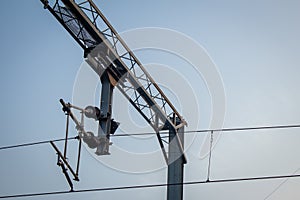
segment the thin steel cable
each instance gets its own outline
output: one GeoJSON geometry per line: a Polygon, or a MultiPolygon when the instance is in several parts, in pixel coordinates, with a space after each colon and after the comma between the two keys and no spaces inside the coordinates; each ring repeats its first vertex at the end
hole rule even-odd
{"type": "MultiPolygon", "coordinates": [[[[221,132],[240,131],[254,130],[273,129],[281,129],[296,128],[300,128],[300,124],[297,124],[293,125],[283,125],[269,126],[265,126],[247,127],[230,128],[216,129],[210,129],[194,130],[184,131],[184,133],[207,133],[212,131],[215,132],[221,132]]],[[[111,137],[118,137],[137,136],[150,135],[154,135],[157,133],[151,132],[145,132],[143,133],[122,134],[119,134],[111,135],[111,137]]],[[[166,132],[162,132],[159,134],[169,134],[167,131],[166,132]]]]}
{"type": "Polygon", "coordinates": [[[206,184],[221,183],[240,182],[247,181],[268,180],[276,179],[291,178],[295,178],[300,177],[300,173],[295,175],[291,175],[269,176],[255,177],[243,178],[221,179],[206,181],[195,181],[179,183],[169,184],[159,184],[137,185],[127,186],[113,187],[99,188],[83,189],[71,191],[58,191],[50,192],[34,193],[20,194],[10,195],[0,196],[0,199],[19,198],[24,197],[45,196],[52,195],[67,194],[82,193],[97,192],[106,191],[127,190],[133,189],[150,188],[165,187],[171,185],[189,185],[206,184]]]}
{"type": "MultiPolygon", "coordinates": [[[[300,124],[295,124],[297,125],[287,125],[267,126],[247,127],[234,128],[214,129],[208,129],[196,130],[184,131],[184,133],[207,133],[212,131],[215,132],[222,132],[239,131],[254,130],[273,129],[281,129],[296,128],[300,128],[300,124]]],[[[53,141],[53,142],[65,140],[65,138],[63,139],[58,139],[41,141],[37,142],[27,143],[9,146],[0,147],[0,150],[22,147],[36,145],[48,143],[51,141],[53,141]]],[[[124,137],[135,136],[150,135],[154,135],[157,133],[151,132],[144,132],[146,133],[142,133],[122,134],[116,134],[110,136],[112,137],[124,137]]],[[[163,132],[159,134],[170,134],[167,132],[163,132]]],[[[68,139],[77,139],[77,137],[72,137],[68,139]]]]}
{"type": "Polygon", "coordinates": [[[296,124],[294,125],[281,125],[269,126],[265,126],[247,127],[243,127],[231,128],[213,129],[200,130],[190,131],[186,131],[186,133],[190,133],[197,132],[197,133],[204,132],[211,132],[209,131],[218,132],[222,132],[239,131],[255,130],[272,129],[279,129],[296,128],[300,128],[300,124],[296,124]]]}
{"type": "MultiPolygon", "coordinates": [[[[37,145],[50,143],[50,141],[56,142],[61,141],[63,141],[67,138],[60,138],[62,139],[46,140],[37,142],[25,143],[16,145],[6,146],[0,147],[0,150],[4,150],[9,149],[23,147],[37,145]]],[[[69,137],[68,140],[78,139],[77,135],[76,137],[69,137]]]]}

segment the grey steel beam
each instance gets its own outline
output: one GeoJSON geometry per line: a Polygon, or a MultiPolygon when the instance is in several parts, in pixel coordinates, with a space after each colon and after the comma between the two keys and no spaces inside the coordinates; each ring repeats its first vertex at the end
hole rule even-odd
{"type": "Polygon", "coordinates": [[[184,165],[186,162],[184,156],[179,148],[178,141],[178,137],[175,137],[178,135],[181,141],[181,143],[184,143],[184,127],[182,127],[177,130],[175,129],[169,129],[169,146],[168,173],[168,177],[167,196],[167,200],[182,200],[183,198],[183,185],[184,169],[184,165]]]}
{"type": "Polygon", "coordinates": [[[112,101],[113,93],[114,86],[110,83],[109,76],[107,73],[103,73],[101,77],[102,88],[101,89],[100,110],[99,123],[98,132],[98,136],[100,140],[100,144],[97,148],[96,153],[98,155],[105,155],[110,154],[109,151],[110,138],[111,128],[112,105],[112,101]]]}

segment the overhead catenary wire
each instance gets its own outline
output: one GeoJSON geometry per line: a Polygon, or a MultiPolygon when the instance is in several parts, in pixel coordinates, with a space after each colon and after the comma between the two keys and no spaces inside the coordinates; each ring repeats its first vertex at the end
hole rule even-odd
{"type": "MultiPolygon", "coordinates": [[[[191,185],[202,184],[215,183],[238,182],[246,181],[265,180],[276,179],[293,178],[300,177],[300,174],[294,174],[292,175],[268,176],[255,177],[245,178],[218,179],[214,180],[209,180],[209,174],[207,180],[203,181],[196,181],[179,183],[171,184],[159,184],[137,185],[128,186],[112,187],[100,188],[84,189],[69,191],[61,191],[45,192],[37,193],[17,194],[0,196],[0,199],[17,198],[26,197],[43,196],[64,194],[79,193],[95,192],[106,191],[125,190],[145,188],[164,187],[170,185],[191,185]]],[[[261,126],[253,127],[235,128],[213,129],[199,130],[185,131],[185,133],[210,133],[212,138],[214,132],[218,132],[241,131],[252,130],[275,129],[300,128],[300,125],[291,125],[269,126],[261,126]]],[[[16,148],[35,145],[46,144],[51,142],[65,141],[66,138],[60,138],[62,139],[46,140],[37,142],[25,143],[16,145],[0,147],[0,151],[1,150],[16,148]]],[[[145,135],[155,134],[156,133],[147,133],[120,134],[112,135],[114,137],[145,135]]],[[[71,140],[78,139],[78,136],[74,137],[67,138],[71,140]]],[[[163,132],[163,134],[168,134],[168,132],[163,132]]]]}
{"type": "MultiPolygon", "coordinates": [[[[296,128],[300,128],[300,124],[297,124],[293,125],[284,125],[266,126],[246,127],[231,128],[213,129],[208,129],[194,130],[184,131],[184,133],[196,133],[194,134],[200,133],[219,132],[231,132],[240,131],[255,130],[274,129],[281,129],[296,128]]],[[[6,146],[0,147],[0,151],[1,150],[16,148],[30,146],[44,144],[50,143],[50,141],[56,142],[59,141],[63,141],[67,138],[61,138],[59,139],[47,140],[35,142],[26,143],[8,146],[6,146]]],[[[112,137],[120,137],[139,136],[150,135],[154,135],[157,133],[151,132],[146,132],[142,133],[136,133],[120,134],[116,134],[110,136],[112,137]]],[[[73,140],[74,139],[78,139],[78,136],[74,137],[71,137],[67,139],[73,140]]],[[[170,134],[167,132],[161,132],[161,134],[170,134]]]]}
{"type": "MultiPolygon", "coordinates": [[[[218,132],[243,131],[251,130],[255,130],[272,129],[279,129],[296,128],[300,128],[300,124],[297,124],[293,125],[282,125],[268,126],[264,126],[246,127],[242,127],[228,128],[212,129],[208,129],[194,130],[184,131],[184,133],[201,133],[218,132]]],[[[110,135],[113,137],[119,137],[134,136],[153,135],[156,133],[152,132],[143,132],[145,133],[140,133],[124,134],[120,134],[110,135]]],[[[161,134],[169,134],[167,130],[166,132],[162,132],[161,134]]]]}
{"type": "MultiPolygon", "coordinates": [[[[62,139],[47,140],[35,142],[25,143],[15,145],[7,146],[0,147],[0,150],[3,150],[16,148],[30,146],[45,144],[47,144],[51,142],[51,141],[54,142],[63,141],[67,138],[60,138],[62,139]]],[[[78,139],[78,136],[74,137],[70,137],[66,139],[70,140],[73,140],[78,139]]]]}
{"type": "Polygon", "coordinates": [[[278,179],[291,178],[295,178],[300,177],[300,174],[295,174],[293,175],[289,175],[271,176],[251,177],[247,178],[243,178],[221,179],[212,180],[200,181],[195,181],[179,183],[169,184],[166,183],[162,184],[156,184],[138,185],[126,186],[114,187],[96,188],[84,189],[69,191],[59,191],[47,192],[35,193],[19,194],[0,196],[0,199],[19,198],[39,196],[59,195],[64,194],[84,193],[97,192],[109,191],[126,190],[153,188],[161,187],[165,187],[169,185],[194,185],[205,184],[222,183],[239,182],[250,181],[267,180],[278,179]]]}

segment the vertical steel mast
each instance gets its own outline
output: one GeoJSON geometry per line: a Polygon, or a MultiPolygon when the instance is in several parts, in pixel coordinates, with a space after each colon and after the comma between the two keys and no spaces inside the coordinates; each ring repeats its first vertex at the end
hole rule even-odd
{"type": "Polygon", "coordinates": [[[186,162],[186,158],[184,154],[184,131],[185,121],[140,62],[97,7],[92,0],[39,0],[44,4],[44,8],[48,9],[83,49],[86,61],[99,76],[102,84],[99,120],[99,126],[98,135],[100,142],[95,153],[99,155],[109,154],[109,148],[111,129],[112,96],[114,87],[117,87],[125,97],[150,125],[155,131],[164,157],[168,166],[168,181],[167,198],[170,200],[181,200],[183,197],[183,167],[186,162]],[[164,143],[160,134],[161,130],[169,130],[169,143],[164,143]],[[168,146],[168,154],[165,147],[168,146]]]}

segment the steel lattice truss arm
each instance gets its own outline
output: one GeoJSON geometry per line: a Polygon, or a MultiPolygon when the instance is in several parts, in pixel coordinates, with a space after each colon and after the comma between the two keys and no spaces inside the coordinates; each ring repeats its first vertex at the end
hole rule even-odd
{"type": "MultiPolygon", "coordinates": [[[[105,17],[91,0],[54,0],[50,1],[44,0],[40,0],[44,5],[56,18],[84,50],[87,63],[101,76],[104,71],[107,71],[113,83],[152,127],[157,134],[158,140],[167,161],[167,157],[163,141],[159,133],[161,129],[172,129],[176,130],[186,124],[185,121],[145,69],[141,63],[117,33],[105,17]]],[[[178,136],[177,138],[178,144],[183,152],[183,147],[178,136]]]]}

